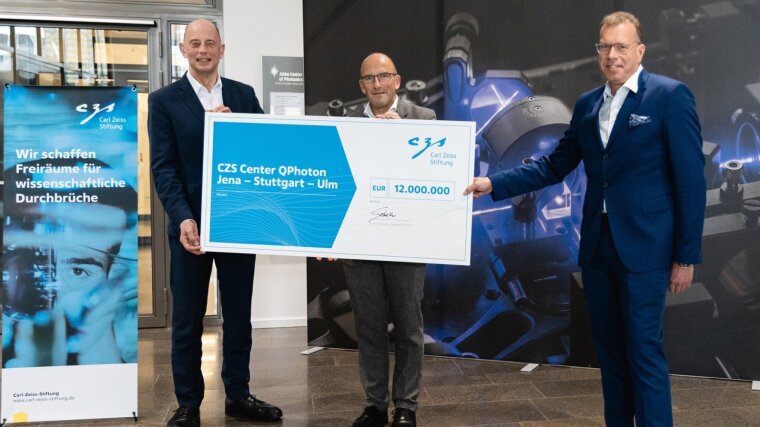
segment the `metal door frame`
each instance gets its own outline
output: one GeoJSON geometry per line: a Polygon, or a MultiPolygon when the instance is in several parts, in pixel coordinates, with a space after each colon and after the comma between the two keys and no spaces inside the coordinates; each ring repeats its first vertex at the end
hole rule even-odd
{"type": "MultiPolygon", "coordinates": [[[[142,1],[110,0],[66,0],[53,3],[48,0],[4,0],[0,10],[0,24],[11,25],[56,26],[101,29],[145,30],[148,34],[148,88],[152,92],[168,84],[171,75],[169,67],[170,49],[170,39],[169,24],[189,22],[197,18],[205,18],[217,23],[222,30],[222,0],[210,0],[204,5],[185,5],[142,1]]],[[[166,216],[162,206],[155,194],[155,188],[151,184],[151,208],[152,222],[151,227],[153,275],[152,279],[153,299],[153,315],[139,317],[138,327],[168,327],[170,314],[169,269],[170,262],[168,242],[166,232],[166,216]]],[[[220,324],[221,315],[207,317],[206,324],[220,324]]],[[[221,314],[219,306],[217,312],[221,314]]]]}

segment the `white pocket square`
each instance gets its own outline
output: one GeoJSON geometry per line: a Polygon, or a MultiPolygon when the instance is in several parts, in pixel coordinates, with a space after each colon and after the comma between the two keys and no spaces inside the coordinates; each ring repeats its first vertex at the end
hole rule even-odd
{"type": "Polygon", "coordinates": [[[649,116],[642,116],[634,114],[629,115],[629,121],[628,125],[629,127],[633,127],[637,126],[651,122],[651,117],[649,116]]]}

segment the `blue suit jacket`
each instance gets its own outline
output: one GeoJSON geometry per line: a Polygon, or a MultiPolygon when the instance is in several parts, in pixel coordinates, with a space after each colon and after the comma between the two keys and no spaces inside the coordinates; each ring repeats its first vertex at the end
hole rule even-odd
{"type": "MultiPolygon", "coordinates": [[[[180,80],[166,87],[154,92],[149,96],[148,127],[150,141],[151,165],[156,191],[169,217],[168,234],[172,236],[179,236],[179,224],[186,219],[192,219],[201,224],[200,218],[202,189],[204,123],[204,109],[185,75],[180,80]]],[[[222,78],[222,93],[225,105],[236,113],[264,113],[252,87],[236,81],[222,78]]]]}
{"type": "Polygon", "coordinates": [[[639,77],[639,91],[629,93],[617,117],[606,148],[602,145],[599,129],[598,113],[603,99],[604,86],[583,94],[578,98],[569,127],[553,152],[530,165],[522,166],[490,176],[494,189],[492,196],[497,200],[536,190],[563,180],[582,160],[588,180],[583,210],[579,263],[582,268],[588,266],[598,243],[601,230],[601,213],[605,199],[612,236],[622,262],[629,271],[640,272],[669,268],[673,262],[696,264],[702,261],[701,242],[704,217],[706,187],[700,128],[693,95],[683,83],[642,70],[639,77]]]}

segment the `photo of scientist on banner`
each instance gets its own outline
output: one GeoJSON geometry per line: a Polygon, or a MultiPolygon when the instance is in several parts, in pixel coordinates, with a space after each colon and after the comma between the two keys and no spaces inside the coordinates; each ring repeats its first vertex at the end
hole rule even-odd
{"type": "MultiPolygon", "coordinates": [[[[123,240],[135,231],[137,192],[130,186],[107,188],[75,188],[52,192],[46,189],[19,190],[10,185],[6,189],[3,256],[3,368],[89,364],[134,363],[136,359],[135,341],[136,316],[127,313],[127,307],[136,304],[137,291],[136,274],[136,246],[122,244],[123,240]],[[45,202],[49,198],[75,200],[69,203],[45,202]]],[[[46,168],[72,168],[82,164],[80,160],[57,159],[19,163],[4,172],[4,183],[40,182],[50,176],[36,171],[46,168]]],[[[107,170],[107,165],[97,160],[87,160],[88,164],[107,170]]],[[[106,177],[108,173],[101,171],[100,178],[106,177]]]]}

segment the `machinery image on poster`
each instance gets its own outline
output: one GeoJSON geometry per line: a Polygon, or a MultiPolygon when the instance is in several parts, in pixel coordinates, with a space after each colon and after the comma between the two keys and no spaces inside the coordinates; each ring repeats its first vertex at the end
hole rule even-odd
{"type": "MultiPolygon", "coordinates": [[[[343,116],[365,107],[356,82],[360,63],[370,52],[381,51],[393,58],[403,83],[398,96],[436,111],[440,120],[467,120],[476,122],[477,161],[475,175],[486,175],[540,158],[552,150],[568,125],[577,95],[604,84],[593,45],[599,39],[599,22],[604,15],[618,9],[629,10],[641,19],[646,50],[643,65],[648,71],[684,81],[694,93],[701,122],[708,188],[703,244],[704,262],[696,267],[693,287],[683,294],[669,295],[665,312],[665,345],[672,373],[746,379],[760,377],[760,343],[755,325],[760,324],[760,231],[757,218],[760,213],[760,56],[746,54],[745,46],[760,44],[760,1],[685,1],[651,2],[607,1],[574,2],[473,0],[424,1],[395,9],[380,20],[370,1],[321,3],[319,8],[304,4],[306,98],[307,114],[343,116]],[[409,30],[401,16],[415,16],[415,30],[409,30]],[[394,33],[393,44],[383,36],[394,33]]],[[[495,203],[487,196],[474,201],[471,267],[428,265],[422,305],[428,354],[588,366],[596,365],[577,260],[585,176],[582,165],[562,182],[543,190],[495,203]]],[[[308,261],[309,340],[312,346],[354,347],[356,335],[341,264],[308,261]]]]}
{"type": "Polygon", "coordinates": [[[14,421],[41,421],[130,415],[136,408],[136,397],[128,394],[137,386],[120,382],[125,378],[135,384],[137,350],[137,95],[133,88],[63,88],[11,86],[4,90],[3,225],[2,289],[3,301],[2,322],[3,416],[14,421]],[[111,386],[128,393],[124,400],[130,411],[106,406],[94,409],[95,415],[87,414],[88,396],[113,395],[113,390],[99,390],[93,381],[84,388],[75,379],[84,375],[95,375],[110,378],[111,386]],[[103,371],[95,366],[112,366],[103,371]],[[69,369],[89,367],[95,370],[69,369]]]}

